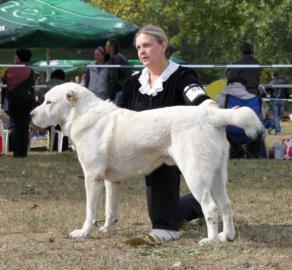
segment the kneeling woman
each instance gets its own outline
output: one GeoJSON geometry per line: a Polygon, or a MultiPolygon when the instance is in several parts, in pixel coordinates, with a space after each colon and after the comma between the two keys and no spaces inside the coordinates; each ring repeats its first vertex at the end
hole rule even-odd
{"type": "MultiPolygon", "coordinates": [[[[123,92],[118,104],[122,107],[137,111],[180,105],[198,105],[202,103],[209,103],[213,106],[217,106],[205,93],[198,81],[196,73],[192,69],[183,67],[173,62],[169,61],[165,54],[168,43],[167,37],[164,32],[160,27],[152,25],[146,25],[139,30],[135,37],[135,46],[140,60],[143,64],[145,68],[140,72],[130,77],[125,84],[123,92]]],[[[191,194],[179,198],[180,178],[180,172],[176,166],[171,166],[163,165],[150,174],[146,176],[147,198],[148,209],[153,228],[150,235],[156,239],[164,241],[175,240],[179,238],[179,227],[182,222],[204,216],[199,203],[195,200],[191,194]]]]}

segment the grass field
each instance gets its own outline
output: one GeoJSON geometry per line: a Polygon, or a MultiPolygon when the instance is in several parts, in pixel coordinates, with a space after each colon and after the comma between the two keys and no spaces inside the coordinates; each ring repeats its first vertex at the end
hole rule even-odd
{"type": "MultiPolygon", "coordinates": [[[[171,269],[292,269],[292,182],[291,177],[292,161],[258,160],[230,160],[228,190],[233,204],[234,216],[237,235],[236,241],[224,244],[219,243],[201,247],[197,242],[207,234],[204,222],[194,221],[187,224],[182,230],[181,240],[157,245],[152,245],[134,240],[150,231],[150,224],[146,208],[144,181],[140,179],[125,182],[122,187],[118,232],[110,234],[98,233],[98,228],[94,229],[91,237],[87,239],[73,240],[68,237],[69,233],[83,224],[85,204],[83,176],[75,154],[71,152],[59,153],[31,152],[27,159],[13,159],[10,155],[0,157],[0,269],[171,269]]],[[[104,218],[102,208],[100,214],[100,226],[104,218]]],[[[183,184],[182,193],[188,192],[183,184]]]]}

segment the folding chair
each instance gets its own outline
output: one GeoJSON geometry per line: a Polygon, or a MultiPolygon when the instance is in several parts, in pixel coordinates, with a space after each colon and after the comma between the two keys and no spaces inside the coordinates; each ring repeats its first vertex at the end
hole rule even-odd
{"type": "Polygon", "coordinates": [[[62,131],[56,129],[55,127],[51,126],[48,131],[48,138],[49,138],[48,142],[48,146],[47,146],[50,152],[52,152],[53,151],[56,138],[57,136],[57,150],[58,152],[62,152],[63,150],[63,143],[64,135],[62,131]]]}
{"type": "MultiPolygon", "coordinates": [[[[231,146],[230,151],[230,158],[243,158],[241,157],[250,158],[261,158],[266,159],[267,155],[265,145],[261,134],[257,139],[253,140],[246,135],[243,129],[233,126],[228,126],[226,129],[227,134],[227,138],[229,141],[231,146]]],[[[261,120],[261,109],[262,105],[261,102],[261,98],[258,96],[248,99],[241,99],[231,95],[226,95],[225,108],[231,108],[235,106],[243,106],[248,107],[255,111],[255,112],[261,120]]]]}
{"type": "Polygon", "coordinates": [[[3,153],[6,154],[9,152],[9,136],[11,132],[11,130],[7,129],[2,129],[2,133],[3,145],[3,153]]]}

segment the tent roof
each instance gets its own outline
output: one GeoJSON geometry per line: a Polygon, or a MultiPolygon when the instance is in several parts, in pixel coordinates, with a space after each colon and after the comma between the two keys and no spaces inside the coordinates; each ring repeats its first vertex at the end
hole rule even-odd
{"type": "Polygon", "coordinates": [[[14,0],[5,2],[0,5],[0,48],[16,48],[20,47],[39,48],[95,48],[98,44],[103,45],[108,38],[118,38],[122,47],[127,47],[131,45],[134,33],[138,30],[137,26],[103,11],[86,3],[76,0],[14,0]]]}

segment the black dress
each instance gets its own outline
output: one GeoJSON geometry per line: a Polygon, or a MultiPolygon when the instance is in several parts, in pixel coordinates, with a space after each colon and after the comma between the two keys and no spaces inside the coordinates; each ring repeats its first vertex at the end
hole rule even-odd
{"type": "Polygon", "coordinates": [[[9,115],[11,118],[14,125],[14,129],[12,131],[13,136],[12,137],[13,157],[26,157],[27,155],[29,143],[29,135],[30,113],[33,108],[35,104],[35,94],[33,86],[34,84],[34,73],[32,69],[26,67],[26,73],[29,72],[29,75],[23,75],[23,80],[18,82],[16,85],[9,90],[9,85],[13,83],[13,78],[18,76],[14,74],[22,74],[20,73],[14,72],[15,68],[8,69],[4,76],[4,81],[7,85],[6,94],[7,100],[8,98],[9,115]],[[7,76],[8,72],[15,76],[7,76]]]}

